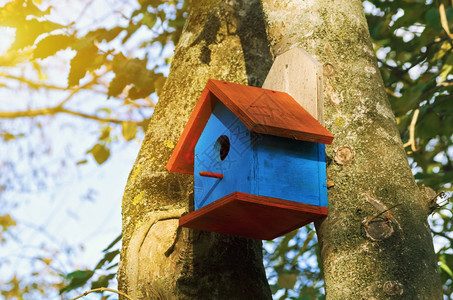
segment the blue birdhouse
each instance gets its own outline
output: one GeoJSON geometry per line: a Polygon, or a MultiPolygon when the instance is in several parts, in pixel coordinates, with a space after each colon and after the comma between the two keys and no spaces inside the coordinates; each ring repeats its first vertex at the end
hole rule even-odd
{"type": "Polygon", "coordinates": [[[291,231],[327,215],[327,198],[325,144],[331,144],[333,135],[305,110],[288,94],[271,90],[226,82],[209,80],[167,165],[168,170],[194,175],[194,211],[180,218],[180,226],[202,230],[259,239],[272,239],[291,231]]]}

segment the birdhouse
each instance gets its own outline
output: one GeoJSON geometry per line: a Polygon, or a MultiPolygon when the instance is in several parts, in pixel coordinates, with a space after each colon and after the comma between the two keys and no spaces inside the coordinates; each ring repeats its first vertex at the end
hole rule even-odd
{"type": "Polygon", "coordinates": [[[291,231],[327,215],[326,161],[324,144],[331,144],[333,135],[326,129],[287,93],[210,79],[207,84],[175,148],[167,165],[167,170],[194,175],[194,210],[180,218],[180,226],[201,230],[259,239],[272,239],[291,231]]]}

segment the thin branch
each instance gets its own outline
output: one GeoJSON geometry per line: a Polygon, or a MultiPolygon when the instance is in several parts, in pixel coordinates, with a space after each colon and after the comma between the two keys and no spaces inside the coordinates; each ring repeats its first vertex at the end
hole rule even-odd
{"type": "MultiPolygon", "coordinates": [[[[88,119],[96,120],[97,121],[111,123],[120,124],[124,122],[128,122],[128,120],[122,120],[111,118],[104,118],[93,115],[91,115],[62,108],[60,112],[69,114],[81,117],[88,119]]],[[[134,123],[140,124],[143,122],[141,121],[137,121],[134,123]]]]}
{"type": "MultiPolygon", "coordinates": [[[[60,113],[64,113],[73,115],[102,122],[120,124],[129,120],[121,120],[113,118],[105,118],[80,112],[79,112],[64,108],[59,105],[54,107],[39,109],[30,110],[22,111],[4,112],[0,112],[0,118],[9,119],[19,118],[26,117],[33,117],[47,115],[54,115],[60,113]]],[[[144,121],[136,121],[135,124],[140,124],[144,121]]]]}
{"type": "Polygon", "coordinates": [[[64,104],[68,102],[73,96],[81,90],[90,88],[91,91],[92,89],[91,88],[95,83],[96,85],[98,79],[107,73],[106,71],[105,73],[97,75],[98,74],[94,74],[92,80],[91,80],[85,84],[77,87],[73,89],[69,95],[56,106],[62,108],[64,104]]]}
{"type": "Polygon", "coordinates": [[[439,11],[441,23],[441,25],[451,45],[452,47],[453,45],[452,36],[450,32],[446,14],[445,6],[443,2],[444,1],[441,1],[439,7],[439,11]]]}
{"type": "Polygon", "coordinates": [[[416,109],[414,112],[409,128],[409,138],[408,142],[403,145],[404,148],[411,146],[412,153],[413,152],[417,151],[417,150],[415,138],[415,128],[416,124],[419,114],[419,109],[416,109]]]}
{"type": "MultiPolygon", "coordinates": [[[[421,53],[420,55],[409,67],[405,68],[400,67],[396,66],[392,66],[386,63],[385,60],[379,59],[378,60],[382,65],[396,73],[398,75],[403,75],[410,71],[413,68],[424,61],[428,56],[430,48],[434,45],[438,43],[440,43],[446,40],[446,38],[437,38],[425,45],[426,49],[425,52],[421,53]]],[[[409,83],[406,79],[405,81],[409,83]]]]}
{"type": "Polygon", "coordinates": [[[0,73],[0,77],[19,81],[26,84],[33,89],[37,89],[42,88],[50,90],[69,91],[67,90],[75,91],[79,91],[83,89],[89,89],[98,93],[105,94],[106,92],[98,90],[92,89],[91,87],[96,84],[99,84],[98,79],[102,76],[106,74],[109,70],[100,74],[93,74],[94,78],[82,86],[74,87],[64,87],[55,85],[47,84],[30,80],[23,77],[17,76],[12,75],[4,73],[0,73]]]}
{"type": "Polygon", "coordinates": [[[434,234],[444,238],[450,241],[450,243],[453,243],[453,238],[447,235],[446,233],[442,232],[438,232],[431,229],[431,232],[434,234]]]}
{"type": "Polygon", "coordinates": [[[392,97],[399,98],[401,97],[399,96],[394,92],[388,88],[385,88],[386,93],[392,96],[392,97]]]}
{"type": "Polygon", "coordinates": [[[68,90],[66,89],[68,88],[59,86],[42,83],[29,80],[25,78],[4,73],[0,73],[0,77],[2,77],[19,81],[28,85],[32,88],[36,89],[41,88],[43,88],[51,90],[68,90]]]}
{"type": "Polygon", "coordinates": [[[74,298],[68,300],[75,300],[86,296],[91,293],[96,292],[102,292],[107,291],[115,293],[124,297],[130,300],[134,300],[132,297],[124,293],[117,290],[112,289],[108,288],[96,288],[98,289],[94,289],[87,291],[80,295],[74,298]]]}
{"type": "Polygon", "coordinates": [[[441,83],[437,85],[441,86],[446,87],[450,86],[453,86],[453,82],[451,81],[444,81],[441,83]]]}
{"type": "Polygon", "coordinates": [[[87,2],[81,11],[76,19],[75,23],[79,23],[79,22],[81,18],[85,13],[90,6],[91,6],[94,1],[95,0],[91,0],[87,2]]]}

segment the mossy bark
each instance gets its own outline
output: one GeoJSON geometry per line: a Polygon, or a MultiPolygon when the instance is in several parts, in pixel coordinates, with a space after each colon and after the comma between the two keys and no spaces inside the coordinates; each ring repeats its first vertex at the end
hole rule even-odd
{"type": "Polygon", "coordinates": [[[442,299],[442,291],[430,231],[427,223],[428,203],[419,190],[412,175],[386,94],[377,64],[361,2],[357,0],[285,0],[281,1],[264,1],[263,7],[267,18],[267,31],[273,53],[278,54],[296,46],[302,47],[324,65],[325,124],[335,137],[333,144],[325,149],[329,158],[327,172],[332,187],[328,190],[329,216],[316,226],[321,250],[327,299],[442,299]]]}
{"type": "Polygon", "coordinates": [[[259,241],[177,229],[177,218],[188,208],[193,188],[191,176],[168,173],[165,165],[207,80],[212,78],[258,86],[262,84],[272,62],[272,57],[293,47],[300,46],[324,64],[325,125],[335,136],[334,144],[326,148],[328,158],[328,178],[333,185],[329,190],[329,217],[317,225],[328,299],[441,299],[441,287],[432,243],[427,222],[427,203],[415,184],[384,89],[371,43],[360,0],[209,1],[194,1],[188,16],[188,20],[176,50],[169,77],[149,126],[143,145],[129,178],[123,201],[123,245],[119,275],[120,289],[139,299],[271,299],[262,264],[261,245],[259,241]]]}
{"type": "Polygon", "coordinates": [[[182,229],[177,230],[178,218],[182,212],[188,211],[193,189],[192,176],[167,172],[165,165],[208,79],[212,78],[250,85],[261,86],[272,63],[267,40],[261,5],[258,0],[237,2],[205,0],[193,2],[186,25],[176,49],[170,73],[149,126],[140,152],[129,177],[123,200],[123,244],[119,274],[119,288],[137,299],[271,299],[271,294],[262,263],[262,245],[260,241],[182,229]]]}

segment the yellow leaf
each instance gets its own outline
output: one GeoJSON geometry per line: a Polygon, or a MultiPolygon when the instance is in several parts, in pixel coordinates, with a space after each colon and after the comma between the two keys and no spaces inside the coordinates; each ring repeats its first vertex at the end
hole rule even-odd
{"type": "Polygon", "coordinates": [[[51,258],[41,258],[41,262],[42,260],[46,265],[50,265],[52,263],[53,259],[51,258]]]}
{"type": "Polygon", "coordinates": [[[16,221],[12,218],[10,214],[8,214],[0,216],[0,226],[4,229],[2,230],[7,230],[9,226],[14,226],[16,225],[16,221]]]}
{"type": "Polygon", "coordinates": [[[123,122],[122,125],[122,134],[125,140],[128,141],[129,141],[135,138],[138,130],[137,129],[137,124],[133,122],[123,122]]]}
{"type": "Polygon", "coordinates": [[[452,70],[453,69],[453,65],[451,65],[445,64],[442,68],[442,73],[441,71],[439,83],[441,83],[445,80],[452,70]]]}
{"type": "Polygon", "coordinates": [[[289,289],[293,289],[297,281],[297,274],[293,273],[283,273],[278,275],[277,285],[282,288],[289,289]]]}

